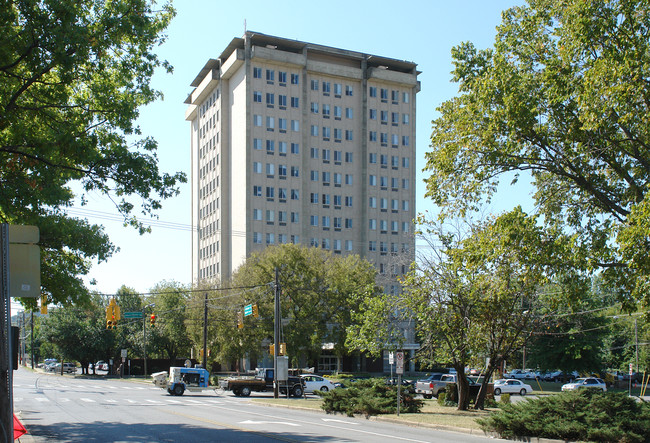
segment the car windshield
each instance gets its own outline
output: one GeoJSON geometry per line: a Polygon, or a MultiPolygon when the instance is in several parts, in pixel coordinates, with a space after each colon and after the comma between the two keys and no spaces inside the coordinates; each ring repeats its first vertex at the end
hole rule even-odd
{"type": "Polygon", "coordinates": [[[580,383],[584,383],[586,379],[584,378],[577,378],[579,379],[575,379],[574,383],[578,384],[580,383]]]}

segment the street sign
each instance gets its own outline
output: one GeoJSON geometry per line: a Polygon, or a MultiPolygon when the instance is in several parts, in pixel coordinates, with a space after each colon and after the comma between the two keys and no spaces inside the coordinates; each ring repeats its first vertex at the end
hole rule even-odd
{"type": "Polygon", "coordinates": [[[121,349],[121,356],[124,360],[127,356],[127,351],[128,353],[127,349],[121,349]]]}
{"type": "Polygon", "coordinates": [[[390,351],[392,352],[389,352],[389,356],[388,361],[389,359],[389,365],[393,365],[394,363],[394,352],[390,351]]]}
{"type": "Polygon", "coordinates": [[[252,308],[252,304],[251,304],[244,306],[244,316],[247,316],[252,315],[253,311],[252,308]]]}
{"type": "Polygon", "coordinates": [[[135,312],[125,312],[122,316],[126,319],[138,319],[143,317],[143,315],[141,311],[137,311],[135,312]]]}
{"type": "Polygon", "coordinates": [[[403,374],[404,370],[404,353],[402,352],[396,352],[396,373],[399,374],[403,374]]]}

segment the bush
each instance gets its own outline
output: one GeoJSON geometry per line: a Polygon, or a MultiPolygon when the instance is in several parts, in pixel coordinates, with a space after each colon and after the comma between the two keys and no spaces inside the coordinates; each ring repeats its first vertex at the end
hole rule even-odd
{"type": "MultiPolygon", "coordinates": [[[[381,414],[392,414],[397,412],[397,387],[387,385],[383,379],[358,380],[345,389],[335,389],[322,394],[323,400],[321,408],[328,412],[342,412],[349,416],[356,414],[363,414],[367,416],[381,414]]],[[[406,413],[420,412],[425,401],[419,399],[415,399],[414,395],[402,390],[400,411],[406,413]]]]}
{"type": "Polygon", "coordinates": [[[650,441],[650,404],[637,402],[623,393],[612,393],[583,389],[507,405],[487,418],[476,420],[484,431],[496,431],[502,438],[527,437],[536,437],[565,440],[607,442],[641,442],[650,441]]]}
{"type": "Polygon", "coordinates": [[[503,394],[501,394],[500,401],[501,404],[503,405],[510,404],[511,402],[511,394],[505,393],[503,394]]]}
{"type": "Polygon", "coordinates": [[[440,392],[438,395],[437,400],[438,404],[442,406],[446,405],[445,404],[446,394],[445,392],[440,392]]]}

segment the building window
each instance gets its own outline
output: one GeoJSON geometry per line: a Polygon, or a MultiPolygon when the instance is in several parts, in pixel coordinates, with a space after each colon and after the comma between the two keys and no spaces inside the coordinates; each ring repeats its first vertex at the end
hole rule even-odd
{"type": "Polygon", "coordinates": [[[287,242],[287,234],[279,234],[278,237],[278,243],[281,244],[286,244],[287,242]]]}
{"type": "Polygon", "coordinates": [[[258,67],[254,67],[253,70],[253,77],[256,78],[262,78],[262,68],[258,67]]]}
{"type": "Polygon", "coordinates": [[[259,232],[253,232],[253,243],[257,244],[261,244],[262,242],[262,234],[259,232]]]}
{"type": "Polygon", "coordinates": [[[278,74],[278,79],[279,83],[286,83],[286,79],[287,77],[286,72],[279,71],[278,74]]]}
{"type": "Polygon", "coordinates": [[[403,157],[402,160],[402,167],[405,168],[409,168],[410,160],[408,157],[403,157]]]}
{"type": "Polygon", "coordinates": [[[402,232],[407,233],[409,232],[409,223],[407,222],[402,222],[402,232]]]}
{"type": "MultiPolygon", "coordinates": [[[[269,105],[274,105],[274,94],[272,93],[266,93],[266,104],[269,105]]],[[[281,95],[280,97],[282,97],[281,95]]]]}
{"type": "Polygon", "coordinates": [[[271,199],[274,198],[275,188],[273,187],[268,187],[267,185],[266,190],[266,198],[267,198],[271,199]]]}
{"type": "Polygon", "coordinates": [[[335,186],[340,186],[342,183],[342,174],[340,173],[334,173],[334,182],[335,186]]]}
{"type": "Polygon", "coordinates": [[[409,146],[409,140],[410,140],[408,135],[404,135],[403,137],[402,135],[402,146],[409,146]]]}
{"type": "Polygon", "coordinates": [[[409,123],[410,117],[409,119],[409,114],[405,114],[407,113],[403,114],[402,115],[402,122],[404,125],[408,125],[409,123]]]}
{"type": "Polygon", "coordinates": [[[381,111],[380,114],[380,119],[382,124],[387,124],[388,118],[388,111],[381,111]]]}
{"type": "Polygon", "coordinates": [[[299,144],[297,143],[291,143],[291,153],[294,154],[299,154],[300,149],[299,148],[299,144]]]}
{"type": "Polygon", "coordinates": [[[299,167],[295,166],[291,166],[291,176],[294,177],[299,177],[299,167]]]}
{"type": "Polygon", "coordinates": [[[318,227],[318,225],[319,219],[317,215],[311,215],[310,218],[310,226],[318,227]]]}
{"type": "Polygon", "coordinates": [[[253,186],[253,195],[256,196],[262,196],[262,188],[263,187],[255,185],[257,186],[253,186]]]}
{"type": "Polygon", "coordinates": [[[311,170],[310,178],[312,182],[313,181],[317,182],[319,177],[319,172],[315,170],[311,170]]]}
{"type": "Polygon", "coordinates": [[[404,211],[408,211],[409,209],[409,201],[407,200],[403,200],[402,203],[402,210],[404,211]]]}
{"type": "Polygon", "coordinates": [[[391,208],[394,212],[395,211],[399,210],[399,201],[396,199],[391,199],[391,208]]]}
{"type": "Polygon", "coordinates": [[[345,221],[345,228],[347,229],[351,229],[353,225],[353,219],[351,218],[346,218],[345,221]]]}
{"type": "Polygon", "coordinates": [[[254,126],[259,127],[261,127],[263,122],[263,119],[261,115],[255,115],[254,114],[253,119],[254,126]]]}
{"type": "MultiPolygon", "coordinates": [[[[286,108],[287,104],[287,96],[285,95],[280,95],[279,93],[278,98],[278,105],[282,108],[286,108]]],[[[268,99],[268,93],[267,96],[267,104],[269,104],[268,99]]],[[[269,103],[272,104],[274,103],[269,103]]]]}
{"type": "Polygon", "coordinates": [[[377,140],[377,132],[375,131],[369,131],[369,141],[372,142],[376,142],[377,140]]]}
{"type": "Polygon", "coordinates": [[[351,196],[346,196],[345,199],[345,206],[348,207],[353,207],[353,197],[351,196]]]}
{"type": "Polygon", "coordinates": [[[319,130],[317,125],[311,125],[310,132],[311,136],[318,136],[319,130]]]}
{"type": "Polygon", "coordinates": [[[349,119],[353,119],[353,108],[346,108],[346,118],[349,119]]]}
{"type": "Polygon", "coordinates": [[[262,101],[262,93],[259,91],[254,91],[253,94],[253,101],[259,103],[263,102],[262,101]]]}
{"type": "Polygon", "coordinates": [[[391,188],[396,191],[399,186],[399,179],[396,177],[392,177],[391,180],[391,188]]]}
{"type": "Polygon", "coordinates": [[[376,230],[376,219],[369,219],[369,229],[372,230],[376,230]]]}
{"type": "Polygon", "coordinates": [[[299,83],[299,74],[292,73],[291,76],[291,84],[298,85],[299,83]]]}
{"type": "Polygon", "coordinates": [[[317,80],[312,79],[310,83],[311,83],[311,90],[314,91],[318,91],[319,89],[319,81],[317,80]]]}
{"type": "Polygon", "coordinates": [[[380,179],[380,186],[383,188],[387,188],[388,184],[388,177],[384,176],[381,176],[380,179]]]}
{"type": "Polygon", "coordinates": [[[287,129],[287,119],[283,118],[279,118],[278,120],[279,122],[278,129],[282,131],[286,131],[287,129]]]}
{"type": "Polygon", "coordinates": [[[314,204],[318,204],[319,202],[319,194],[317,193],[311,193],[310,196],[310,203],[314,204]]]}
{"type": "Polygon", "coordinates": [[[376,186],[376,176],[371,174],[370,176],[369,174],[369,186],[376,186]]]}
{"type": "Polygon", "coordinates": [[[258,209],[253,209],[253,220],[260,221],[262,221],[262,210],[258,209]]]}
{"type": "Polygon", "coordinates": [[[397,104],[399,99],[399,91],[395,90],[392,90],[391,93],[391,101],[394,103],[392,104],[397,104]]]}
{"type": "Polygon", "coordinates": [[[253,140],[253,148],[256,150],[261,150],[262,148],[262,139],[256,138],[254,139],[253,140]]]}
{"type": "Polygon", "coordinates": [[[353,96],[353,89],[351,85],[346,85],[346,96],[353,96]]]}
{"type": "Polygon", "coordinates": [[[299,106],[299,98],[297,97],[291,97],[291,107],[294,108],[298,108],[299,106]]]}
{"type": "Polygon", "coordinates": [[[274,151],[274,140],[266,140],[266,149],[267,153],[273,153],[274,151]]]}
{"type": "Polygon", "coordinates": [[[336,150],[334,150],[334,161],[340,163],[342,160],[342,151],[336,150]]]}
{"type": "Polygon", "coordinates": [[[339,128],[334,128],[334,138],[335,140],[340,141],[342,138],[342,130],[339,128]]]}
{"type": "Polygon", "coordinates": [[[273,131],[273,130],[275,126],[275,121],[274,117],[268,116],[267,115],[266,122],[267,130],[273,131]]]}
{"type": "Polygon", "coordinates": [[[383,133],[380,133],[380,142],[382,146],[387,146],[388,142],[388,135],[389,134],[381,132],[383,133]]]}
{"type": "Polygon", "coordinates": [[[328,216],[323,216],[322,219],[322,227],[327,228],[331,227],[330,226],[330,217],[328,216]]]}
{"type": "Polygon", "coordinates": [[[299,200],[299,190],[297,189],[292,189],[291,192],[291,200],[299,200]]]}
{"type": "Polygon", "coordinates": [[[353,139],[353,130],[346,130],[345,133],[345,137],[346,141],[352,141],[353,139]]]}
{"type": "Polygon", "coordinates": [[[403,99],[404,104],[405,103],[409,103],[409,94],[408,92],[404,92],[402,95],[403,99]]]}
{"type": "Polygon", "coordinates": [[[377,110],[375,109],[369,109],[369,119],[374,120],[378,119],[377,118],[377,110]]]}
{"type": "Polygon", "coordinates": [[[409,189],[409,183],[410,183],[409,179],[402,179],[402,188],[405,189],[409,189]]]}
{"type": "Polygon", "coordinates": [[[329,162],[330,160],[330,152],[332,152],[328,149],[323,149],[322,152],[322,157],[323,161],[325,161],[329,162]]]}
{"type": "Polygon", "coordinates": [[[387,166],[388,164],[388,156],[384,154],[381,154],[380,157],[380,164],[383,166],[387,166]]]}
{"type": "Polygon", "coordinates": [[[333,242],[333,249],[336,251],[340,251],[341,249],[341,240],[339,239],[334,239],[333,242]]]}
{"type": "Polygon", "coordinates": [[[275,243],[275,237],[273,233],[267,233],[266,236],[266,244],[271,245],[275,243]]]}
{"type": "Polygon", "coordinates": [[[379,224],[381,232],[382,231],[387,231],[388,226],[388,222],[385,220],[380,220],[379,224]]]}
{"type": "Polygon", "coordinates": [[[328,118],[330,115],[330,105],[328,104],[323,104],[322,107],[322,113],[324,117],[328,118]]]}
{"type": "Polygon", "coordinates": [[[337,83],[334,83],[334,92],[335,96],[341,96],[342,92],[342,85],[337,83]]]}
{"type": "Polygon", "coordinates": [[[335,104],[334,109],[334,115],[335,119],[341,119],[342,112],[342,108],[340,106],[336,106],[335,104]]]}
{"type": "Polygon", "coordinates": [[[345,162],[348,163],[352,163],[353,161],[353,152],[346,152],[345,155],[345,162]]]}
{"type": "Polygon", "coordinates": [[[376,208],[377,206],[377,201],[376,197],[369,197],[369,207],[372,208],[376,208]]]}
{"type": "Polygon", "coordinates": [[[323,81],[322,84],[322,90],[324,95],[329,95],[330,91],[330,82],[327,82],[323,81]]]}
{"type": "Polygon", "coordinates": [[[275,221],[274,212],[273,210],[266,210],[266,221],[269,222],[273,222],[275,221]]]}
{"type": "Polygon", "coordinates": [[[388,208],[388,199],[384,198],[381,198],[380,201],[380,209],[385,210],[389,209],[388,208]]]}
{"type": "Polygon", "coordinates": [[[382,101],[387,101],[388,99],[388,89],[382,88],[380,90],[380,97],[382,101]]]}
{"type": "Polygon", "coordinates": [[[291,127],[292,131],[297,132],[299,132],[300,129],[298,128],[300,127],[299,122],[298,120],[291,120],[291,127]]]}
{"type": "Polygon", "coordinates": [[[312,113],[317,114],[318,114],[319,110],[319,104],[316,102],[311,102],[310,109],[312,113]]]}
{"type": "Polygon", "coordinates": [[[351,174],[346,174],[345,177],[345,184],[348,185],[353,185],[353,175],[351,174]]]}
{"type": "Polygon", "coordinates": [[[393,147],[399,146],[398,145],[398,135],[396,134],[391,134],[391,143],[393,147]]]}
{"type": "Polygon", "coordinates": [[[278,175],[281,177],[285,176],[286,178],[287,172],[287,166],[285,165],[280,164],[279,166],[278,164],[278,175]]]}
{"type": "Polygon", "coordinates": [[[372,164],[376,164],[377,162],[377,154],[375,153],[369,153],[369,163],[372,164]]]}
{"type": "Polygon", "coordinates": [[[253,162],[253,172],[256,173],[261,174],[262,172],[262,163],[260,162],[253,162]]]}
{"type": "Polygon", "coordinates": [[[281,200],[286,200],[287,196],[287,192],[286,188],[280,188],[282,187],[278,188],[278,198],[281,200]]]}
{"type": "Polygon", "coordinates": [[[328,194],[322,194],[322,204],[325,205],[329,206],[330,202],[330,195],[328,194]]]}
{"type": "Polygon", "coordinates": [[[313,159],[318,159],[319,157],[319,152],[318,148],[313,147],[311,148],[310,149],[310,158],[313,159]]]}
{"type": "Polygon", "coordinates": [[[371,252],[375,252],[377,248],[377,242],[375,241],[369,241],[369,246],[368,250],[371,252]]]}
{"type": "Polygon", "coordinates": [[[351,240],[346,240],[345,243],[345,247],[346,251],[352,251],[353,249],[353,244],[351,240]]]}
{"type": "Polygon", "coordinates": [[[291,212],[290,217],[291,223],[299,223],[299,213],[297,212],[291,212]]]}
{"type": "Polygon", "coordinates": [[[322,241],[322,248],[328,250],[330,249],[330,239],[324,238],[322,241]]]}
{"type": "Polygon", "coordinates": [[[266,72],[266,80],[269,81],[274,81],[274,70],[267,69],[266,72]]]}
{"type": "Polygon", "coordinates": [[[281,154],[285,154],[286,156],[287,150],[287,142],[281,141],[278,144],[278,152],[281,154]]]}
{"type": "Polygon", "coordinates": [[[396,112],[392,112],[391,115],[391,124],[395,126],[399,124],[399,113],[396,112]]]}
{"type": "Polygon", "coordinates": [[[399,166],[399,157],[397,156],[391,156],[391,167],[396,168],[400,167],[399,166]]]}
{"type": "Polygon", "coordinates": [[[369,96],[375,98],[377,97],[377,88],[372,86],[370,87],[369,88],[369,96]]]}
{"type": "Polygon", "coordinates": [[[322,174],[322,182],[325,184],[329,184],[330,182],[330,172],[326,171],[323,171],[322,174]]]}
{"type": "Polygon", "coordinates": [[[331,136],[331,132],[330,127],[325,127],[325,125],[322,129],[322,133],[323,139],[329,139],[331,136]]]}
{"type": "Polygon", "coordinates": [[[334,217],[333,220],[333,227],[336,229],[341,229],[342,227],[342,218],[340,217],[334,217]]]}
{"type": "Polygon", "coordinates": [[[313,247],[319,247],[319,240],[316,238],[311,238],[310,241],[310,246],[313,247]]]}

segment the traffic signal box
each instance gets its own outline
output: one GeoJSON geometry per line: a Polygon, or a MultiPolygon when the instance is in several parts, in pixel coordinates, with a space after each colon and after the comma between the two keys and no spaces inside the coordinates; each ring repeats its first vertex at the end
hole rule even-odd
{"type": "Polygon", "coordinates": [[[237,314],[237,325],[238,329],[242,329],[244,325],[243,320],[243,313],[242,311],[238,311],[237,314]]]}
{"type": "MultiPolygon", "coordinates": [[[[280,346],[278,355],[286,355],[286,343],[280,343],[280,346]]],[[[271,355],[274,355],[275,348],[275,344],[271,344],[269,349],[271,349],[269,351],[271,355]]]]}
{"type": "Polygon", "coordinates": [[[155,325],[156,318],[155,314],[152,314],[150,318],[150,325],[152,328],[156,326],[155,325]]]}
{"type": "Polygon", "coordinates": [[[257,304],[253,304],[252,307],[252,313],[253,317],[257,318],[259,317],[259,313],[257,304]]]}
{"type": "Polygon", "coordinates": [[[117,321],[121,319],[120,310],[119,306],[116,305],[115,299],[111,299],[106,309],[106,329],[116,329],[117,321]]]}

